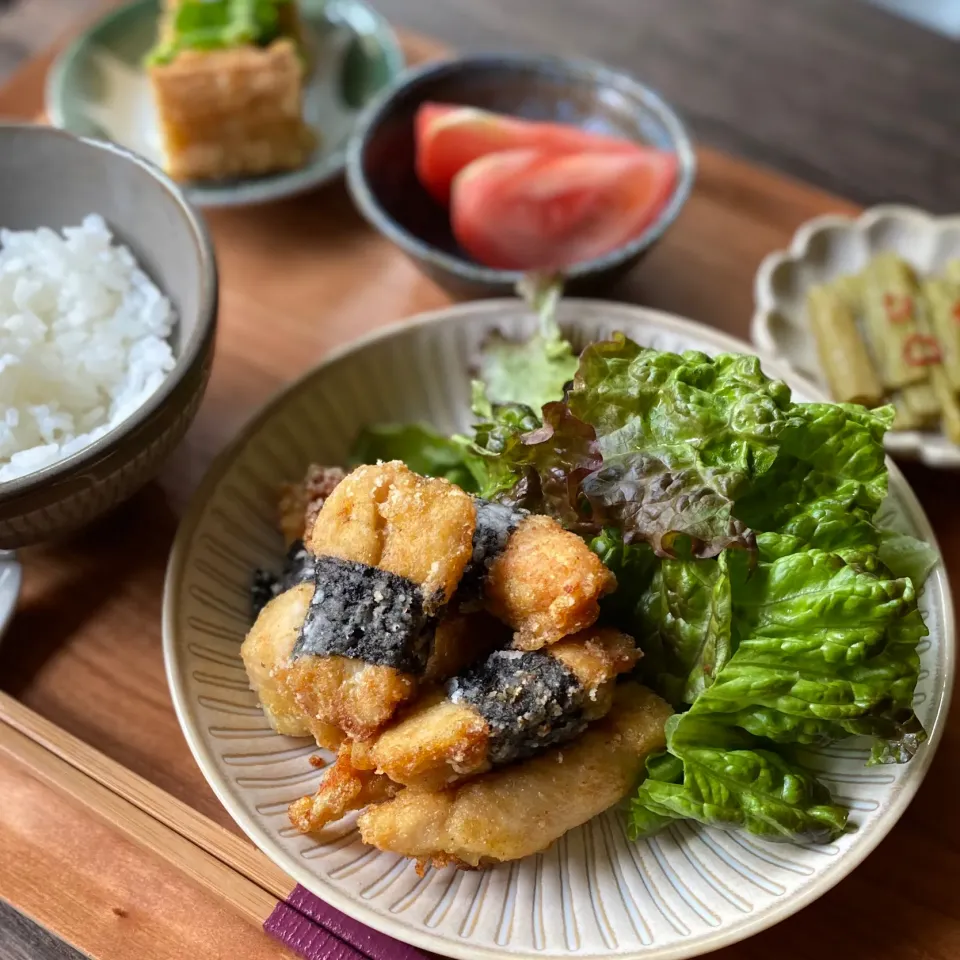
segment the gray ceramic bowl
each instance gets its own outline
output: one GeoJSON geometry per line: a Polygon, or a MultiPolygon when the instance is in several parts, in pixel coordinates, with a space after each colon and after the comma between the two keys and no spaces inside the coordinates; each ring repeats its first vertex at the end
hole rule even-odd
{"type": "Polygon", "coordinates": [[[217,309],[217,275],[213,251],[204,226],[175,185],[152,165],[115,145],[76,138],[64,132],[44,127],[0,124],[0,226],[12,229],[77,225],[87,213],[101,213],[118,239],[129,246],[144,269],[173,302],[180,320],[174,334],[175,367],[159,390],[125,422],[77,454],[27,476],[0,484],[0,549],[12,549],[71,532],[117,505],[152,478],[194,417],[206,385],[212,359],[217,309]]]}
{"type": "Polygon", "coordinates": [[[406,252],[436,282],[458,298],[511,295],[521,273],[484,267],[471,260],[458,246],[450,229],[448,212],[428,195],[415,176],[413,122],[418,105],[428,100],[469,105],[536,120],[548,120],[575,124],[599,133],[620,136],[675,152],[679,162],[678,180],[672,196],[655,222],[640,236],[607,256],[574,266],[568,273],[568,291],[575,293],[601,293],[639,261],[675,219],[689,195],[695,175],[695,155],[689,135],[676,113],[654,92],[627,75],[587,62],[557,58],[495,55],[471,57],[431,64],[406,74],[375,101],[362,116],[348,147],[347,164],[348,185],[364,218],[406,252]]]}

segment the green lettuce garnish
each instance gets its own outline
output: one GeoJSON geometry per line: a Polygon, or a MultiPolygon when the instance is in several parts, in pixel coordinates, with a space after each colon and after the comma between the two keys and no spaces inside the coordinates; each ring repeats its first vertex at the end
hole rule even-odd
{"type": "Polygon", "coordinates": [[[355,440],[350,457],[351,466],[382,461],[401,460],[412,470],[423,475],[446,478],[472,494],[478,489],[466,460],[463,445],[452,439],[444,436],[425,424],[394,425],[388,424],[364,428],[355,440]]]}
{"type": "Polygon", "coordinates": [[[896,510],[888,496],[880,506],[873,520],[880,533],[878,559],[896,576],[910,578],[918,592],[939,561],[939,554],[931,545],[908,534],[903,527],[902,514],[896,510]]]}
{"type": "Polygon", "coordinates": [[[563,287],[557,277],[531,277],[521,284],[521,291],[539,317],[539,330],[531,339],[519,343],[496,333],[487,338],[481,351],[479,374],[487,397],[494,404],[510,403],[523,405],[537,412],[547,403],[562,399],[565,385],[575,376],[579,361],[570,344],[562,335],[554,317],[563,287]]]}
{"type": "Polygon", "coordinates": [[[662,556],[676,556],[676,541],[683,537],[694,556],[713,557],[729,546],[752,549],[752,531],[735,513],[735,503],[773,464],[777,455],[779,438],[790,422],[789,390],[784,384],[763,377],[757,358],[726,354],[711,358],[693,351],[679,355],[643,348],[619,333],[611,340],[592,344],[584,350],[568,403],[573,414],[595,428],[605,465],[583,486],[600,522],[620,526],[627,541],[645,540],[662,556]]]}
{"type": "Polygon", "coordinates": [[[709,826],[738,827],[768,839],[825,842],[838,837],[847,827],[847,809],[832,802],[828,789],[785,757],[738,730],[689,713],[672,716],[666,726],[668,753],[649,758],[646,777],[629,807],[628,831],[635,838],[654,833],[674,820],[691,819],[709,826]]]}
{"type": "Polygon", "coordinates": [[[160,65],[169,63],[184,50],[206,51],[248,45],[266,46],[281,35],[279,7],[293,0],[182,0],[173,12],[170,36],[156,45],[146,56],[147,65],[160,65]]]}

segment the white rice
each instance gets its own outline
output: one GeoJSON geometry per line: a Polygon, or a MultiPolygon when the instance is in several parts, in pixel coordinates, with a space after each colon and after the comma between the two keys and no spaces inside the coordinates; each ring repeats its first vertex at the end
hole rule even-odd
{"type": "Polygon", "coordinates": [[[155,392],[175,363],[168,339],[177,317],[170,303],[139,267],[129,249],[115,243],[103,217],[89,214],[80,226],[64,228],[62,237],[49,228],[18,232],[0,230],[0,483],[28,474],[77,452],[125,420],[155,392]]]}

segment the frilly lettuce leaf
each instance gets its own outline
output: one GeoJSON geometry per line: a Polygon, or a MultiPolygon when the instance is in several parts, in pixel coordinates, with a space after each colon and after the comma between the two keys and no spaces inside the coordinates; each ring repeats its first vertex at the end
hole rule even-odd
{"type": "Polygon", "coordinates": [[[774,742],[812,744],[824,743],[861,733],[892,744],[914,739],[912,700],[919,670],[918,642],[926,634],[911,581],[872,574],[828,552],[810,549],[749,567],[740,556],[731,555],[732,629],[736,652],[693,708],[702,717],[710,715],[774,742]]]}
{"type": "Polygon", "coordinates": [[[732,655],[731,630],[731,591],[725,553],[716,560],[709,562],[665,560],[660,564],[638,607],[638,636],[642,638],[645,656],[641,666],[654,688],[676,706],[692,704],[713,682],[732,655]]]}
{"type": "Polygon", "coordinates": [[[423,475],[445,478],[458,485],[468,492],[477,492],[477,485],[467,463],[462,444],[440,434],[427,425],[419,424],[398,425],[388,424],[364,428],[354,442],[350,457],[351,465],[394,460],[401,460],[412,470],[423,475]]]}
{"type": "Polygon", "coordinates": [[[740,827],[769,839],[826,842],[842,834],[847,826],[847,809],[832,802],[829,791],[812,776],[790,764],[788,760],[741,732],[699,717],[692,712],[672,717],[667,724],[668,753],[649,758],[646,778],[630,805],[629,828],[633,838],[656,832],[673,819],[692,819],[709,826],[740,827]]]}
{"type": "Polygon", "coordinates": [[[890,497],[886,497],[874,518],[874,522],[880,533],[878,556],[881,562],[897,577],[910,577],[918,593],[939,561],[939,553],[933,546],[907,533],[902,513],[897,510],[890,497]]]}
{"type": "MultiPolygon", "coordinates": [[[[554,402],[542,406],[542,420],[537,419],[530,409],[521,405],[489,405],[489,415],[475,426],[475,439],[466,445],[468,463],[479,486],[481,497],[495,499],[554,517],[570,528],[576,528],[583,518],[581,485],[584,478],[599,467],[601,460],[594,430],[573,416],[565,404],[554,402]]],[[[481,413],[486,412],[482,402],[476,406],[481,413]]]]}
{"type": "Polygon", "coordinates": [[[730,354],[710,358],[694,351],[678,355],[644,348],[617,333],[611,340],[592,344],[584,350],[567,402],[573,414],[595,428],[605,465],[583,490],[602,523],[619,524],[626,542],[646,540],[660,556],[674,556],[677,538],[689,538],[692,555],[710,558],[729,546],[753,547],[751,530],[734,514],[734,504],[776,461],[779,438],[790,420],[790,389],[763,376],[757,358],[730,354]]]}
{"type": "Polygon", "coordinates": [[[772,532],[795,539],[795,543],[839,553],[848,560],[869,565],[875,558],[880,537],[872,519],[886,494],[887,482],[883,437],[892,417],[892,407],[870,411],[855,405],[827,404],[794,404],[789,423],[780,435],[780,451],[771,469],[737,500],[736,515],[757,532],[772,532]]]}
{"type": "MultiPolygon", "coordinates": [[[[742,551],[725,553],[729,572],[729,657],[711,681],[708,672],[691,673],[701,687],[689,710],[673,720],[667,748],[674,761],[660,759],[631,806],[632,829],[641,834],[674,817],[689,817],[705,823],[737,824],[762,835],[827,839],[842,831],[846,815],[812,777],[770,748],[775,744],[823,744],[861,733],[876,738],[870,763],[906,762],[926,737],[911,707],[919,666],[917,643],[926,634],[910,580],[881,577],[826,551],[807,549],[785,554],[778,535],[760,536],[760,560],[752,566],[742,551]]],[[[654,576],[643,605],[661,638],[676,655],[690,654],[693,665],[717,659],[706,643],[698,647],[693,623],[710,624],[700,635],[723,635],[716,625],[728,608],[714,600],[721,573],[697,568],[721,566],[715,561],[664,561],[663,566],[680,565],[665,578],[683,585],[673,591],[680,617],[667,608],[663,569],[654,576]]]]}
{"type": "Polygon", "coordinates": [[[555,319],[563,283],[556,277],[531,277],[522,287],[521,291],[538,315],[540,324],[539,332],[527,341],[517,342],[496,333],[487,338],[481,349],[479,372],[487,396],[494,403],[518,403],[539,411],[545,404],[562,399],[565,385],[574,378],[579,361],[569,342],[563,338],[555,319]]]}

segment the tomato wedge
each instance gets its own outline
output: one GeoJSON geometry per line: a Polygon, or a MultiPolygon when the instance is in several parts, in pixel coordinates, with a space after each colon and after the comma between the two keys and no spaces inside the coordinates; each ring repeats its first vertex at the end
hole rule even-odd
{"type": "Polygon", "coordinates": [[[620,154],[647,150],[644,146],[624,139],[591,133],[571,125],[529,121],[471,107],[427,102],[419,106],[415,121],[416,149],[416,170],[419,180],[435,199],[445,204],[449,201],[451,183],[456,174],[474,160],[495,151],[527,148],[557,153],[603,152],[620,154]]]}
{"type": "Polygon", "coordinates": [[[537,150],[512,150],[489,154],[466,166],[454,180],[452,191],[452,230],[462,248],[475,260],[490,267],[515,270],[561,269],[608,254],[638,236],[656,217],[668,199],[676,180],[677,162],[673,154],[648,150],[617,154],[603,153],[557,155],[537,150]]]}

